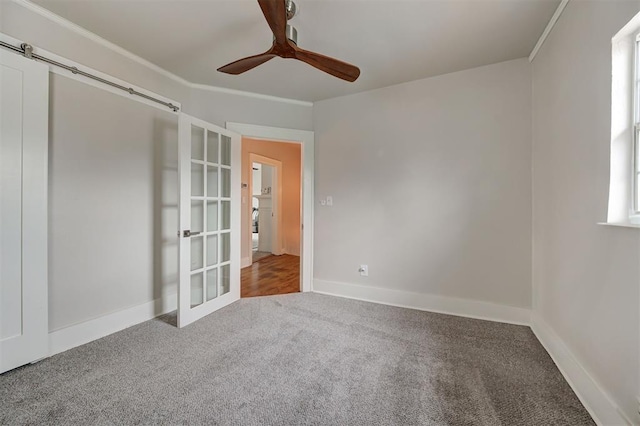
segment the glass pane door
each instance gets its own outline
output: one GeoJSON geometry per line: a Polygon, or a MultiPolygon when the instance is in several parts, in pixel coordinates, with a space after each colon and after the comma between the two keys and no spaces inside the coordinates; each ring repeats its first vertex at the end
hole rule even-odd
{"type": "Polygon", "coordinates": [[[240,185],[239,181],[240,165],[240,137],[228,131],[185,115],[180,122],[180,138],[181,216],[180,281],[178,322],[181,327],[239,298],[239,259],[240,253],[239,210],[240,185]]]}

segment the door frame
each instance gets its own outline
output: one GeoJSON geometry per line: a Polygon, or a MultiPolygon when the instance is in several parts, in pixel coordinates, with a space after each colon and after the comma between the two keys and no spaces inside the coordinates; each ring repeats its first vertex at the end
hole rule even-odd
{"type": "MultiPolygon", "coordinates": [[[[271,158],[250,152],[249,155],[249,165],[251,172],[249,176],[248,190],[250,202],[247,205],[249,216],[248,226],[250,231],[252,225],[251,221],[253,190],[253,179],[252,166],[254,162],[273,167],[275,171],[272,187],[276,189],[272,191],[272,209],[273,213],[272,226],[272,239],[271,250],[273,254],[280,255],[284,253],[284,249],[282,233],[282,162],[271,158]]],[[[248,260],[247,262],[243,260],[241,267],[249,266],[253,263],[252,259],[252,249],[248,260]]],[[[248,247],[252,248],[252,232],[249,231],[247,241],[249,243],[248,247]]]]}
{"type": "Polygon", "coordinates": [[[300,292],[312,291],[313,273],[313,250],[314,228],[314,132],[310,131],[257,125],[233,122],[226,122],[226,128],[240,134],[244,137],[281,142],[301,144],[302,155],[301,180],[301,233],[301,281],[300,292]]]}

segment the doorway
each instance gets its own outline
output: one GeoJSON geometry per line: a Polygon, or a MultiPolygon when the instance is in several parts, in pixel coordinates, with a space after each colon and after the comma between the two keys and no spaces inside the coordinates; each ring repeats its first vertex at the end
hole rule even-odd
{"type": "MultiPolygon", "coordinates": [[[[300,259],[300,291],[305,292],[312,291],[313,275],[314,203],[314,132],[312,131],[233,122],[226,122],[226,128],[236,132],[245,137],[299,144],[302,151],[302,163],[301,168],[302,176],[301,204],[302,208],[300,228],[301,232],[300,259]]],[[[250,264],[249,259],[242,258],[242,267],[250,264]]],[[[243,198],[248,194],[243,186],[243,198]]]]}
{"type": "Polygon", "coordinates": [[[247,194],[243,198],[243,229],[245,236],[243,240],[243,268],[241,272],[241,297],[248,297],[291,293],[300,291],[300,281],[302,173],[302,152],[300,144],[250,138],[242,138],[243,190],[247,194]]]}
{"type": "Polygon", "coordinates": [[[254,155],[250,155],[250,161],[252,165],[252,173],[250,174],[251,184],[250,182],[252,206],[251,212],[252,254],[252,264],[267,256],[279,254],[276,243],[276,239],[277,224],[273,223],[277,216],[274,211],[274,205],[278,204],[277,196],[279,192],[274,190],[277,186],[274,178],[277,172],[276,166],[266,163],[258,162],[254,155]]]}

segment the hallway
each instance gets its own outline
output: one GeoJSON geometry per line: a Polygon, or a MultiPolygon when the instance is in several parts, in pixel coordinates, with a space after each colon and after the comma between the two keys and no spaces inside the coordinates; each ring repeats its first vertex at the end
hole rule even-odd
{"type": "Polygon", "coordinates": [[[263,258],[249,266],[241,270],[241,297],[250,297],[292,293],[300,291],[300,257],[291,255],[282,255],[278,256],[272,255],[263,258]]]}

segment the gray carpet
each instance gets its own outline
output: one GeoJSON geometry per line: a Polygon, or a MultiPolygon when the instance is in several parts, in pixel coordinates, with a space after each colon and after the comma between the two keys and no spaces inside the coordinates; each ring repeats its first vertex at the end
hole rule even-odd
{"type": "Polygon", "coordinates": [[[593,424],[589,416],[529,328],[417,311],[307,293],[244,299],[181,330],[174,327],[175,317],[170,315],[144,323],[83,346],[0,376],[0,424],[170,424],[275,425],[572,425],[593,424]]]}

